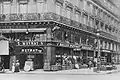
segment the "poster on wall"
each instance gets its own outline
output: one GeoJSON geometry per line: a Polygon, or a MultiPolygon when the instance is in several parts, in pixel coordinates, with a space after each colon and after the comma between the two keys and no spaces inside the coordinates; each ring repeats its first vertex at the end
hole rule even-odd
{"type": "Polygon", "coordinates": [[[10,42],[6,41],[1,40],[0,43],[0,55],[9,55],[9,43],[10,42]]]}

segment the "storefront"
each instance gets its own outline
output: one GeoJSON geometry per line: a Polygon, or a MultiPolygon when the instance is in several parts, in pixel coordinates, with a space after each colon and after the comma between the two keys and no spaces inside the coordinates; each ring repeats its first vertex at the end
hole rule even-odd
{"type": "Polygon", "coordinates": [[[26,60],[31,59],[33,61],[34,67],[33,65],[34,69],[43,68],[44,64],[44,55],[45,51],[44,46],[45,44],[42,42],[28,41],[19,41],[17,42],[18,44],[16,46],[15,50],[16,60],[17,58],[20,62],[20,68],[23,69],[25,65],[25,61],[28,61],[26,60]]]}
{"type": "Polygon", "coordinates": [[[0,43],[0,62],[2,62],[4,67],[4,68],[9,69],[10,56],[9,51],[9,41],[5,40],[1,40],[0,43]]]}

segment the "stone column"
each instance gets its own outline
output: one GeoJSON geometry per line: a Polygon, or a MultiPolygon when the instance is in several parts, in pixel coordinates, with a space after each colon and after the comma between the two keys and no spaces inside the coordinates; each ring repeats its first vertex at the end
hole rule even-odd
{"type": "Polygon", "coordinates": [[[46,54],[46,60],[50,62],[50,64],[54,64],[55,62],[55,47],[52,46],[54,43],[51,42],[52,38],[52,33],[51,28],[48,28],[46,32],[47,33],[47,37],[48,43],[47,41],[47,46],[46,51],[47,49],[46,54]]]}

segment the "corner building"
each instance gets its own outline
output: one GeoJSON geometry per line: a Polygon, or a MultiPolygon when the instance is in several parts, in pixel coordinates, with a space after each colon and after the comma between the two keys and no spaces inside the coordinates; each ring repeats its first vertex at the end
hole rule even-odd
{"type": "Polygon", "coordinates": [[[107,57],[107,63],[111,63],[113,59],[116,64],[120,63],[120,34],[119,29],[120,23],[118,18],[116,14],[116,6],[110,1],[104,0],[104,3],[99,0],[0,0],[0,32],[7,38],[16,42],[14,49],[10,51],[9,55],[1,55],[7,60],[3,60],[5,61],[6,68],[11,68],[12,64],[14,60],[19,59],[20,61],[20,67],[23,68],[27,59],[27,58],[31,58],[34,62],[34,67],[37,68],[43,68],[47,62],[51,65],[55,65],[56,63],[57,58],[60,57],[61,61],[60,63],[63,64],[62,59],[62,57],[66,56],[72,56],[70,57],[76,56],[76,57],[80,56],[84,58],[84,63],[86,63],[88,58],[97,58],[98,51],[98,47],[97,45],[94,49],[94,44],[96,44],[98,36],[96,35],[95,30],[99,30],[100,32],[100,37],[99,35],[100,43],[100,56],[103,57],[107,57]],[[111,8],[108,8],[110,4],[111,8]]]}

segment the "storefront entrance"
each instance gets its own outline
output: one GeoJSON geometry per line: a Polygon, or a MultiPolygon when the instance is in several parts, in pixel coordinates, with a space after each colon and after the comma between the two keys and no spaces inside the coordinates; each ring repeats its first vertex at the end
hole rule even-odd
{"type": "Polygon", "coordinates": [[[30,55],[26,54],[22,54],[18,56],[18,58],[20,62],[20,68],[23,69],[24,69],[25,63],[25,61],[29,60],[27,59],[32,59],[34,67],[34,69],[42,69],[44,64],[43,59],[43,54],[38,54],[30,55]]]}
{"type": "Polygon", "coordinates": [[[10,65],[9,67],[10,61],[10,56],[8,55],[3,55],[2,57],[3,65],[5,69],[9,69],[10,65]]]}

